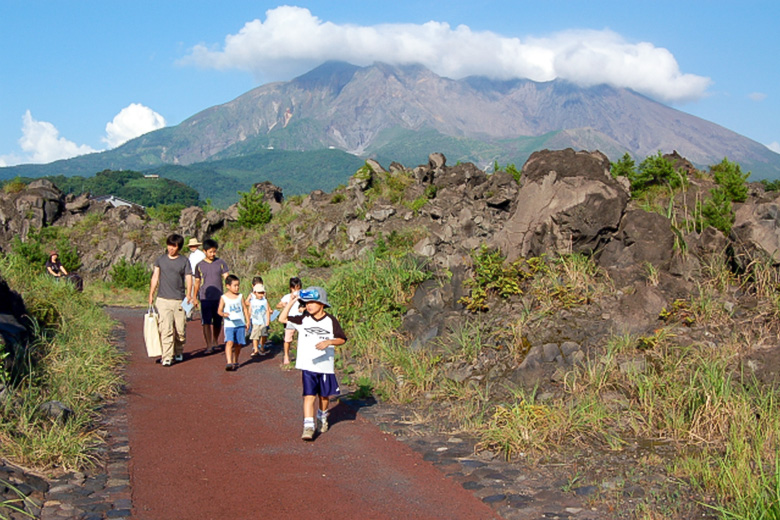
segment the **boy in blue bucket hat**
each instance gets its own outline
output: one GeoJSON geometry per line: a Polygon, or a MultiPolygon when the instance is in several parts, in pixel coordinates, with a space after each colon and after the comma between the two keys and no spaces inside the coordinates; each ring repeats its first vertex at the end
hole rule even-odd
{"type": "Polygon", "coordinates": [[[339,394],[339,388],[334,369],[335,347],[345,344],[347,338],[337,319],[324,310],[329,307],[325,290],[321,287],[314,286],[297,292],[288,302],[278,318],[280,323],[292,325],[298,332],[298,346],[295,367],[302,371],[304,424],[302,440],[313,440],[315,432],[323,433],[328,430],[328,410],[330,397],[339,394]],[[303,314],[296,316],[289,316],[290,311],[294,305],[299,305],[299,301],[306,309],[303,314]]]}

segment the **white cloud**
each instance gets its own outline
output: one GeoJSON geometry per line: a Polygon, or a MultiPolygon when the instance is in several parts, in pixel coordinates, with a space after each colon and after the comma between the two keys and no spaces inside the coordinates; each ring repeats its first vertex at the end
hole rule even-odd
{"type": "Polygon", "coordinates": [[[293,74],[299,74],[326,60],[341,60],[362,66],[381,61],[397,64],[420,63],[441,75],[456,78],[472,75],[485,75],[500,79],[521,77],[541,82],[561,78],[585,85],[604,83],[629,88],[666,102],[681,102],[702,98],[711,83],[709,78],[681,72],[672,52],[647,42],[631,43],[611,30],[564,31],[542,38],[505,37],[489,31],[475,32],[463,24],[453,29],[448,23],[431,21],[424,24],[389,24],[370,26],[340,25],[320,20],[304,7],[283,6],[266,11],[266,21],[254,20],[249,22],[236,34],[227,35],[221,47],[210,48],[204,44],[196,45],[182,63],[217,69],[241,69],[250,71],[259,79],[286,79],[293,74]]]}
{"type": "Polygon", "coordinates": [[[764,100],[767,98],[767,94],[759,92],[753,92],[748,95],[748,98],[752,100],[753,101],[759,102],[764,100]]]}
{"type": "Polygon", "coordinates": [[[80,145],[59,136],[59,132],[53,124],[49,122],[35,120],[28,109],[22,119],[22,136],[19,140],[20,147],[26,155],[21,162],[40,163],[47,163],[76,156],[96,152],[92,148],[86,145],[80,145]]]}
{"type": "Polygon", "coordinates": [[[151,109],[141,104],[133,103],[123,109],[115,116],[113,120],[106,125],[106,136],[100,139],[107,144],[109,148],[114,148],[134,138],[149,132],[166,126],[166,122],[163,116],[151,109]]]}
{"type": "Polygon", "coordinates": [[[769,149],[779,154],[780,154],[780,142],[776,141],[766,145],[769,149]]]}

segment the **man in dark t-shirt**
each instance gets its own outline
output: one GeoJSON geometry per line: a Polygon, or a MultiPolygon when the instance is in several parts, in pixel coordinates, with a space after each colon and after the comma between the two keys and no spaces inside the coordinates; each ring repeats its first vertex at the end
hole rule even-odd
{"type": "Polygon", "coordinates": [[[223,286],[224,280],[230,273],[226,262],[217,256],[218,244],[216,240],[206,239],[203,243],[205,258],[196,265],[194,274],[195,280],[195,304],[201,307],[201,318],[206,349],[203,353],[208,354],[214,353],[222,327],[222,318],[217,312],[219,301],[223,293],[223,286]]]}
{"type": "Polygon", "coordinates": [[[179,254],[184,242],[183,236],[176,234],[167,236],[166,247],[168,251],[155,260],[150,286],[149,305],[153,305],[155,292],[157,291],[156,305],[160,316],[160,327],[162,350],[161,362],[163,366],[171,366],[174,360],[183,361],[183,347],[185,340],[186,313],[181,305],[185,297],[192,303],[192,270],[188,259],[179,254]]]}

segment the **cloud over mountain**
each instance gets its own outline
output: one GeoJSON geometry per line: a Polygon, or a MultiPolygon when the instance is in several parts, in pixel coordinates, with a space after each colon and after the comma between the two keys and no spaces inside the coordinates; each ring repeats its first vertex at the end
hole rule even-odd
{"type": "Polygon", "coordinates": [[[141,104],[133,103],[120,111],[111,122],[107,123],[106,128],[106,135],[102,140],[111,148],[116,147],[134,138],[149,132],[166,126],[166,122],[163,116],[151,109],[141,104]]]}
{"type": "Polygon", "coordinates": [[[341,25],[321,20],[304,7],[282,6],[267,11],[265,21],[256,19],[246,23],[238,33],[227,35],[222,46],[195,45],[181,63],[216,69],[240,69],[250,71],[260,80],[288,79],[328,60],[339,60],[366,66],[376,61],[398,64],[420,63],[443,77],[459,78],[472,75],[484,75],[495,79],[526,78],[536,81],[548,81],[561,78],[586,86],[604,83],[628,88],[665,102],[685,102],[703,97],[711,82],[709,78],[681,72],[671,51],[648,42],[630,42],[614,31],[576,30],[559,32],[543,37],[507,37],[488,31],[472,31],[466,24],[452,28],[448,23],[432,21],[422,24],[383,24],[371,26],[341,25]]]}

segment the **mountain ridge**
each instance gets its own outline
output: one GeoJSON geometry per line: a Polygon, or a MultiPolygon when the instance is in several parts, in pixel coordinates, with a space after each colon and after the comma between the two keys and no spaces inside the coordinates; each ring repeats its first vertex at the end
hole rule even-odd
{"type": "MultiPolygon", "coordinates": [[[[64,170],[64,175],[88,175],[104,169],[130,168],[143,171],[165,165],[186,166],[217,159],[222,160],[264,150],[308,151],[334,148],[358,157],[420,165],[432,151],[442,152],[453,160],[467,161],[484,166],[492,162],[522,164],[531,152],[530,143],[537,148],[599,148],[614,161],[627,152],[639,160],[654,153],[677,151],[701,168],[721,161],[724,156],[743,165],[745,171],[753,170],[755,178],[780,178],[780,156],[763,145],[716,124],[662,104],[629,89],[600,85],[581,87],[562,79],[539,83],[527,79],[495,80],[479,75],[456,80],[439,76],[420,65],[396,66],[378,62],[366,67],[331,60],[289,81],[263,84],[228,102],[205,109],[177,125],[145,134],[115,149],[52,164],[52,168],[26,168],[30,171],[64,170]],[[419,150],[421,141],[446,147],[419,150]],[[405,136],[393,143],[391,135],[405,136]]],[[[0,168],[0,179],[12,176],[25,168],[0,168]]]]}

